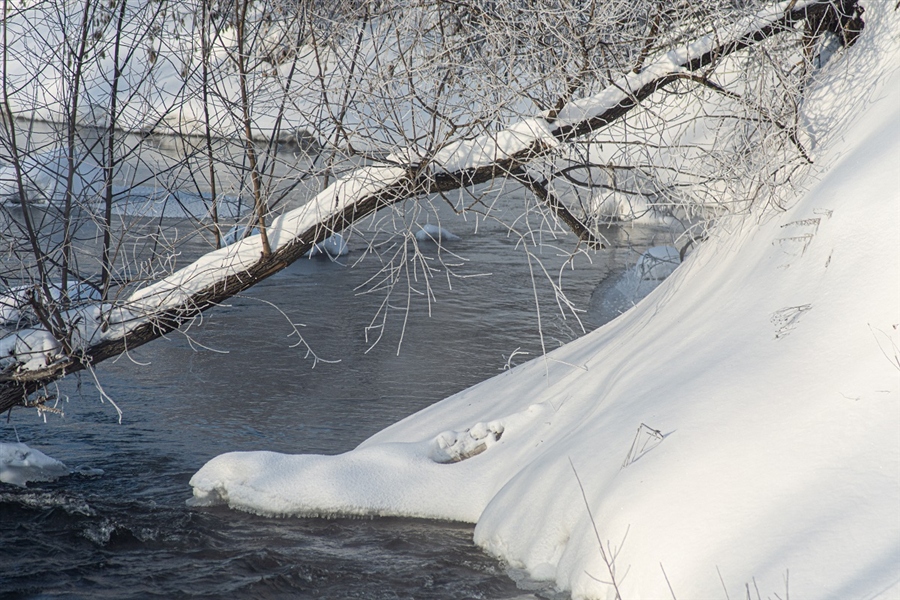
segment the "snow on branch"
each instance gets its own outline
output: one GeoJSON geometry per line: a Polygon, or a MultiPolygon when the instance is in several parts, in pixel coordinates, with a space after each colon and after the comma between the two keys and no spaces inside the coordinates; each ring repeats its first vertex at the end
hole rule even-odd
{"type": "MultiPolygon", "coordinates": [[[[193,263],[115,303],[92,302],[59,313],[55,322],[67,324],[63,329],[32,323],[0,338],[0,412],[24,402],[30,394],[56,379],[151,341],[291,264],[331,234],[384,207],[417,196],[471,186],[497,178],[514,177],[540,187],[528,174],[527,165],[568,141],[591,134],[623,117],[650,95],[686,74],[714,64],[721,58],[789,29],[806,18],[811,6],[830,3],[820,0],[788,0],[774,5],[727,28],[645,61],[639,70],[625,72],[599,93],[567,102],[562,108],[523,120],[498,132],[448,143],[427,156],[395,153],[379,164],[362,167],[327,187],[304,206],[275,218],[266,229],[271,253],[265,252],[260,235],[254,235],[203,256],[193,263]]],[[[585,227],[578,231],[577,220],[547,194],[537,195],[586,241],[594,241],[585,227]]]]}

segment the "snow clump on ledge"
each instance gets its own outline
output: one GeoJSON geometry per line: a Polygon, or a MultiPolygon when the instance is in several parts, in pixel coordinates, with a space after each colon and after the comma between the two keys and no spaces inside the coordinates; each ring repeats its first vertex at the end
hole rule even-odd
{"type": "Polygon", "coordinates": [[[342,234],[337,233],[316,244],[308,251],[307,256],[311,257],[324,256],[334,258],[347,255],[349,252],[349,246],[342,234]]]}

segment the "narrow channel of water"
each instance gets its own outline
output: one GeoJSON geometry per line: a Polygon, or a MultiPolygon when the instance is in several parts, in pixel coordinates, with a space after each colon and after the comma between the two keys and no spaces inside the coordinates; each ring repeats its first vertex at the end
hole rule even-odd
{"type": "MultiPolygon", "coordinates": [[[[527,263],[507,239],[484,230],[476,236],[468,232],[453,250],[469,259],[469,272],[492,275],[455,281],[452,293],[436,277],[438,292],[430,318],[424,303],[415,303],[399,356],[396,351],[400,327],[394,322],[380,344],[366,355],[364,332],[380,300],[376,295],[358,297],[353,290],[371,276],[372,268],[344,266],[361,251],[357,248],[340,264],[324,259],[301,261],[224,307],[210,312],[201,326],[153,343],[96,369],[100,383],[124,412],[122,425],[88,376],[63,382],[66,416],[41,422],[32,411],[18,410],[0,428],[4,441],[20,439],[70,465],[103,469],[103,476],[74,475],[49,484],[31,484],[25,490],[0,483],[0,596],[30,598],[252,597],[257,598],[530,598],[506,574],[504,567],[472,546],[472,526],[403,519],[348,520],[268,519],[224,509],[195,510],[185,507],[190,476],[208,459],[224,451],[264,449],[283,452],[340,453],[400,418],[500,371],[513,351],[539,353],[534,307],[527,263]],[[341,362],[312,364],[293,343],[289,321],[308,325],[300,330],[320,357],[341,362]]],[[[571,298],[584,306],[598,280],[627,263],[604,264],[615,252],[597,256],[593,265],[566,277],[571,298]]],[[[575,334],[572,323],[555,316],[553,307],[544,314],[545,343],[552,348],[575,334]]],[[[622,249],[622,260],[636,254],[622,249]]]]}
{"type": "MultiPolygon", "coordinates": [[[[447,244],[442,263],[434,243],[421,243],[422,263],[434,267],[428,290],[421,274],[412,279],[413,294],[402,279],[390,304],[381,343],[367,350],[380,330],[371,323],[385,297],[383,288],[364,295],[392,250],[350,268],[374,239],[371,233],[350,237],[351,253],[335,262],[321,258],[300,261],[203,317],[203,322],[98,366],[96,376],[105,393],[123,412],[122,423],[89,374],[68,378],[59,385],[66,417],[48,416],[46,424],[31,411],[18,409],[0,423],[0,441],[20,440],[76,468],[103,469],[100,475],[75,474],[51,483],[31,483],[26,489],[0,483],[0,598],[404,598],[448,600],[553,597],[551,589],[524,591],[510,577],[505,567],[472,545],[472,526],[408,519],[270,519],[224,509],[188,509],[189,477],[213,456],[226,451],[247,450],[333,454],[347,451],[384,427],[424,407],[582,334],[582,325],[570,314],[563,318],[547,281],[537,282],[543,335],[538,333],[532,275],[539,259],[575,305],[586,309],[597,284],[634,263],[642,249],[668,240],[664,231],[636,228],[609,228],[610,250],[575,258],[576,271],[566,268],[571,238],[533,250],[531,261],[498,221],[454,218],[451,212],[441,222],[462,238],[447,244]],[[295,347],[294,325],[321,361],[314,367],[303,346],[295,347]]],[[[184,248],[183,261],[205,250],[201,239],[184,248]]],[[[594,313],[580,313],[585,330],[597,326],[594,313]]]]}

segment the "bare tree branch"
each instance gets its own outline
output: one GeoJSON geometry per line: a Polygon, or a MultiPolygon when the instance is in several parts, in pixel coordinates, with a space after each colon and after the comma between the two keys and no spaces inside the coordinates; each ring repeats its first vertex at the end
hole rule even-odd
{"type": "MultiPolygon", "coordinates": [[[[593,135],[615,123],[663,88],[746,48],[794,28],[795,24],[806,19],[811,8],[830,0],[809,0],[778,5],[749,19],[731,37],[714,34],[687,42],[648,61],[642,56],[602,90],[578,100],[571,99],[588,71],[568,80],[563,96],[565,102],[540,115],[502,130],[436,146],[423,156],[414,147],[406,154],[396,154],[379,164],[365,166],[334,182],[305,205],[265,223],[268,210],[264,205],[250,126],[249,102],[242,32],[238,31],[238,68],[241,86],[241,124],[253,182],[254,214],[260,233],[205,255],[192,264],[120,300],[64,313],[70,322],[68,335],[82,338],[80,345],[61,338],[55,328],[48,330],[63,346],[47,366],[23,368],[21,364],[0,374],[0,411],[25,403],[29,395],[66,374],[79,371],[160,337],[289,265],[334,232],[340,231],[378,210],[412,198],[471,187],[499,178],[514,178],[524,182],[580,239],[595,245],[600,242],[542,182],[528,175],[524,167],[538,160],[550,158],[560,145],[593,135]]],[[[236,3],[239,22],[247,3],[236,3]]],[[[340,121],[334,134],[344,136],[340,121]]],[[[16,330],[0,340],[20,335],[16,330]]]]}

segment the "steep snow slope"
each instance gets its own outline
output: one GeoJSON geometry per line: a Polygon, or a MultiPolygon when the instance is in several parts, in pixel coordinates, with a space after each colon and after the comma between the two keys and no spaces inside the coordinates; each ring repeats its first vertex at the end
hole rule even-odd
{"type": "Polygon", "coordinates": [[[637,307],[603,328],[548,355],[453,396],[381,432],[351,452],[336,457],[243,453],[225,454],[210,461],[192,478],[195,504],[226,502],[232,507],[267,514],[396,514],[476,521],[475,542],[533,578],[550,580],[579,598],[623,598],[731,598],[758,597],[851,598],[900,598],[900,277],[900,78],[895,70],[900,22],[888,2],[868,7],[869,27],[857,46],[829,67],[833,75],[812,89],[805,109],[820,180],[785,210],[759,207],[756,213],[721,222],[715,235],[637,307]],[[850,86],[844,72],[859,73],[850,86]]]}

